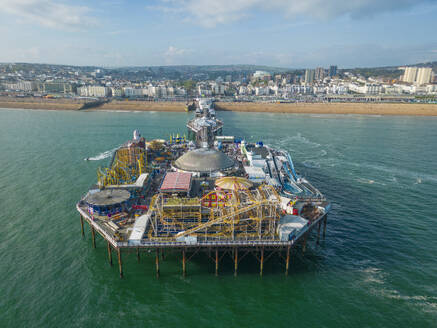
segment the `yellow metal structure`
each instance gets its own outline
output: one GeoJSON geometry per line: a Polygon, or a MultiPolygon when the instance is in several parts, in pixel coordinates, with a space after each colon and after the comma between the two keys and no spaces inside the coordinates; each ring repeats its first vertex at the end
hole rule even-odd
{"type": "Polygon", "coordinates": [[[147,171],[147,154],[145,149],[140,147],[124,147],[117,150],[114,156],[112,164],[110,168],[98,168],[97,172],[98,182],[99,186],[130,184],[136,181],[139,176],[147,171]]]}
{"type": "Polygon", "coordinates": [[[242,177],[228,176],[229,177],[224,177],[216,180],[215,183],[216,187],[227,190],[238,190],[247,189],[253,186],[253,183],[247,179],[242,177]]]}
{"type": "Polygon", "coordinates": [[[175,197],[165,198],[161,194],[152,199],[150,210],[152,221],[147,235],[155,241],[175,241],[188,236],[194,236],[198,239],[211,240],[219,240],[223,239],[234,240],[244,240],[275,239],[276,229],[280,214],[280,199],[273,189],[266,185],[261,185],[258,189],[246,189],[226,191],[222,190],[216,190],[208,193],[201,198],[185,198],[175,197]],[[204,206],[211,201],[211,196],[215,196],[216,202],[211,206],[204,206]]]}

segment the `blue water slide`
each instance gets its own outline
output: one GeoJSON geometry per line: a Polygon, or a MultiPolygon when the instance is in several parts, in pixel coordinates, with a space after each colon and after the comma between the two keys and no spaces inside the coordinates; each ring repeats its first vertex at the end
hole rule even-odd
{"type": "Polygon", "coordinates": [[[292,175],[286,162],[281,163],[283,164],[284,171],[286,172],[291,182],[292,181],[296,181],[295,177],[292,175]]]}
{"type": "Polygon", "coordinates": [[[283,167],[289,178],[289,182],[291,183],[285,182],[284,183],[284,188],[289,191],[293,193],[298,193],[302,192],[302,189],[294,185],[294,181],[296,181],[293,177],[287,165],[285,164],[288,164],[284,162],[283,165],[283,167]]]}
{"type": "Polygon", "coordinates": [[[302,191],[302,190],[297,188],[286,182],[285,182],[283,186],[285,190],[295,194],[301,193],[302,191]]]}
{"type": "Polygon", "coordinates": [[[297,174],[296,174],[293,162],[289,153],[287,151],[287,156],[288,162],[289,164],[294,177],[295,182],[297,179],[297,174]]]}
{"type": "Polygon", "coordinates": [[[272,157],[273,161],[278,177],[279,182],[282,186],[283,184],[283,182],[280,175],[280,172],[277,165],[275,156],[272,153],[272,157]]]}
{"type": "Polygon", "coordinates": [[[269,175],[270,175],[270,178],[274,178],[273,177],[270,166],[269,162],[267,159],[266,163],[269,175]]]}

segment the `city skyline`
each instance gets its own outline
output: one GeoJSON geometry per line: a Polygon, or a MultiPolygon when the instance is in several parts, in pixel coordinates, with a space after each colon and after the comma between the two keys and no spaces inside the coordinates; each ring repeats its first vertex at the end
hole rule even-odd
{"type": "Polygon", "coordinates": [[[398,1],[338,1],[321,2],[317,0],[307,1],[303,4],[293,1],[274,0],[267,4],[256,0],[240,0],[215,2],[208,0],[129,2],[124,1],[96,2],[92,4],[82,1],[22,0],[18,1],[0,0],[0,26],[5,46],[0,53],[0,62],[26,62],[76,65],[117,66],[204,65],[220,65],[243,64],[296,68],[315,67],[336,64],[340,67],[367,67],[404,65],[437,60],[437,37],[432,33],[437,27],[437,4],[431,0],[413,1],[408,0],[398,1]]]}

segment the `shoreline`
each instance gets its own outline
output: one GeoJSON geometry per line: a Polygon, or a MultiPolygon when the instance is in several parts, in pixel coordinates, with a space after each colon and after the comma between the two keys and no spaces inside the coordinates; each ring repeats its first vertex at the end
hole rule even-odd
{"type": "MultiPolygon", "coordinates": [[[[249,112],[280,113],[307,114],[341,114],[348,115],[352,114],[363,115],[400,116],[437,116],[437,104],[416,104],[394,103],[256,103],[234,102],[216,102],[216,111],[249,112]]],[[[185,112],[185,102],[159,102],[137,101],[128,100],[130,101],[114,101],[107,103],[95,108],[81,109],[85,111],[100,111],[137,112],[144,111],[167,112],[185,112]]],[[[9,109],[34,109],[57,110],[74,110],[79,111],[85,102],[81,100],[53,99],[6,99],[2,97],[0,100],[0,108],[9,109]]]]}

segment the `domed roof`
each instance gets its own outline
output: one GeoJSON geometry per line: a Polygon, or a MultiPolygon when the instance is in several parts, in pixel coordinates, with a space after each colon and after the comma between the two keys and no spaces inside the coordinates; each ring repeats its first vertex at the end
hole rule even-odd
{"type": "Polygon", "coordinates": [[[233,167],[235,164],[234,160],[229,157],[223,152],[212,149],[199,148],[188,152],[179,157],[174,163],[175,167],[184,171],[195,172],[211,172],[223,170],[233,167]]]}
{"type": "Polygon", "coordinates": [[[85,200],[89,205],[100,206],[107,206],[116,205],[124,202],[128,200],[131,196],[130,192],[126,190],[116,189],[106,189],[90,194],[88,194],[85,200]]]}
{"type": "Polygon", "coordinates": [[[247,179],[240,177],[231,176],[227,176],[216,180],[215,183],[216,187],[227,190],[238,190],[247,189],[253,186],[253,183],[247,179]]]}

